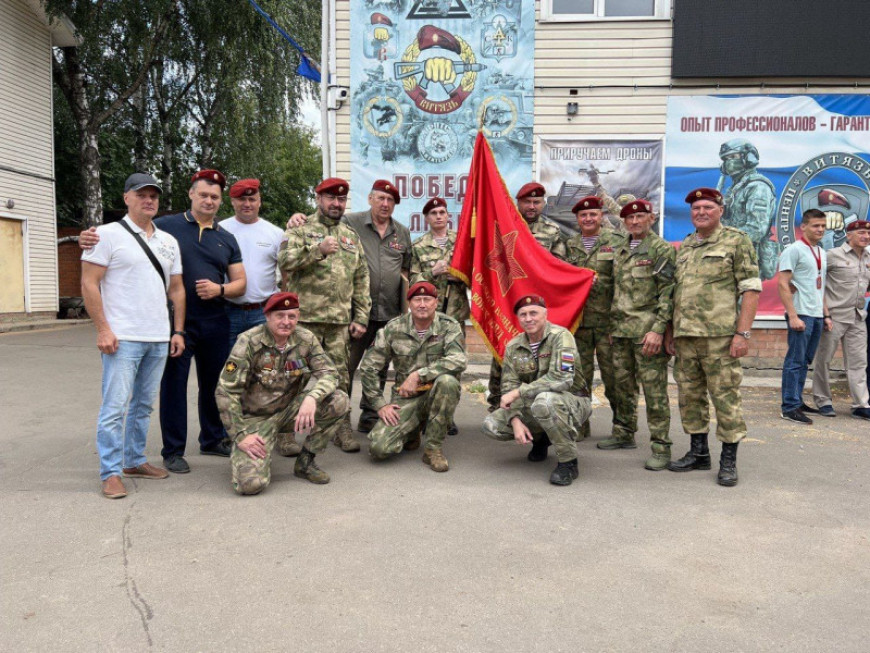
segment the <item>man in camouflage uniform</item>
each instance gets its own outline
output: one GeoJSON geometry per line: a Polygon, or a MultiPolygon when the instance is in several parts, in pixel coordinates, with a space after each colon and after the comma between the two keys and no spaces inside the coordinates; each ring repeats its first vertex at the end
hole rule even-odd
{"type": "MultiPolygon", "coordinates": [[[[341,221],[347,200],[348,184],[341,178],[328,178],[315,188],[318,211],[297,226],[287,227],[285,243],[278,257],[280,269],[287,279],[287,289],[298,293],[305,312],[300,325],[315,334],[326,352],[335,364],[339,375],[339,389],[349,394],[348,356],[350,338],[360,338],[365,334],[371,307],[369,288],[369,270],[360,240],[356,232],[341,221]]],[[[348,416],[334,438],[336,443],[346,452],[359,451],[359,444],[354,440],[348,416]]]]}
{"type": "MultiPolygon", "coordinates": [[[[411,238],[409,229],[392,217],[396,206],[400,203],[401,196],[394,184],[387,180],[379,179],[374,182],[368,196],[369,210],[344,214],[342,222],[355,231],[359,238],[368,265],[371,306],[366,332],[351,342],[348,361],[349,385],[351,395],[354,374],[362,359],[365,352],[374,340],[377,333],[390,320],[402,313],[402,298],[404,282],[409,276],[411,261],[411,238]]],[[[361,433],[368,433],[378,418],[376,412],[363,396],[360,402],[361,413],[357,428],[361,433]]],[[[298,224],[307,219],[299,213],[291,217],[290,225],[298,224]]],[[[387,372],[385,368],[380,375],[382,389],[386,382],[387,372]]]]}
{"type": "Polygon", "coordinates": [[[672,320],[675,249],[651,230],[656,218],[649,202],[641,199],[627,204],[621,211],[629,238],[616,248],[614,266],[614,296],[612,312],[613,360],[616,383],[621,392],[614,436],[597,444],[599,449],[637,448],[634,438],[637,428],[638,381],[642,383],[653,455],[644,463],[647,470],[662,471],[671,459],[670,408],[668,397],[668,355],[662,346],[667,324],[672,320]]]}
{"type": "MultiPolygon", "coordinates": [[[[553,255],[564,261],[567,254],[564,235],[558,225],[542,215],[546,204],[546,190],[544,186],[535,182],[530,182],[521,187],[516,196],[518,211],[529,227],[530,231],[537,242],[553,255]]],[[[490,372],[488,401],[490,413],[500,407],[502,371],[497,359],[493,359],[490,372]]]]}
{"type": "Polygon", "coordinates": [[[751,240],[756,250],[762,281],[773,278],[777,270],[777,260],[779,253],[779,245],[772,237],[776,204],[775,187],[769,179],[757,171],[759,160],[759,153],[753,144],[743,139],[733,139],[721,145],[719,155],[722,161],[720,168],[721,174],[718,190],[722,189],[726,176],[731,178],[731,185],[723,196],[724,210],[721,224],[733,227],[745,233],[751,240]]]}
{"type": "Polygon", "coordinates": [[[239,335],[221,374],[216,394],[222,420],[233,443],[231,457],[233,489],[241,495],[258,494],[269,485],[272,450],[277,446],[280,453],[287,455],[293,436],[278,435],[282,431],[292,430],[307,435],[294,467],[294,474],[313,483],[326,484],[330,477],[313,462],[315,454],[322,451],[349,410],[349,400],[345,392],[337,389],[338,372],[313,333],[296,325],[300,315],[298,297],[293,293],[276,293],[267,300],[264,310],[267,322],[239,335]],[[313,376],[315,384],[306,391],[306,385],[313,376]]]}
{"type": "Polygon", "coordinates": [[[442,446],[461,394],[459,377],[467,365],[462,326],[454,319],[436,311],[439,296],[435,286],[427,282],[418,282],[409,289],[407,295],[411,312],[392,320],[378,333],[374,343],[365,354],[360,368],[364,395],[378,411],[379,420],[370,432],[370,454],[374,460],[382,460],[406,450],[416,450],[420,445],[420,430],[425,430],[425,450],[422,460],[436,472],[448,472],[448,462],[442,452],[442,446]],[[379,383],[379,371],[392,360],[396,376],[390,403],[386,401],[379,383]]]}
{"type": "Polygon", "coordinates": [[[410,283],[415,284],[421,281],[426,281],[434,285],[438,292],[438,311],[451,317],[464,324],[470,314],[470,307],[464,283],[449,274],[448,270],[456,242],[456,231],[447,228],[449,216],[444,200],[438,196],[429,200],[422,211],[430,230],[413,242],[410,275],[410,283]]]}
{"type": "Polygon", "coordinates": [[[579,475],[576,444],[583,424],[590,416],[591,404],[582,374],[576,365],[577,351],[573,336],[568,330],[548,322],[544,298],[529,294],[517,301],[514,309],[524,333],[513,338],[506,347],[503,360],[504,370],[500,408],[486,417],[483,427],[484,434],[494,439],[534,445],[527,458],[533,462],[545,461],[550,443],[554,445],[558,462],[550,478],[551,483],[562,486],[571,484],[579,475]]]}
{"type": "Polygon", "coordinates": [[[723,443],[717,482],[725,486],[735,486],[738,479],[736,461],[738,443],[747,433],[740,392],[742,369],[739,359],[748,353],[748,343],[761,289],[756,251],[748,236],[734,228],[720,225],[724,210],[721,192],[711,188],[697,188],[687,195],[686,202],[691,205],[691,219],[696,231],[686,237],[678,251],[675,276],[673,329],[666,342],[668,352],[676,355],[674,373],[678,386],[681,417],[684,430],[691,436],[691,450],[680,460],[670,462],[667,467],[671,472],[711,468],[707,437],[709,426],[709,400],[716,409],[717,438],[723,443]]]}
{"type": "MultiPolygon", "coordinates": [[[[612,437],[617,433],[617,406],[621,396],[616,390],[612,353],[610,312],[614,294],[613,275],[614,250],[625,241],[625,235],[608,229],[602,229],[603,213],[601,200],[596,196],[587,196],[578,201],[573,208],[580,232],[567,241],[567,262],[579,267],[591,269],[596,273],[596,279],[583,310],[582,320],[574,335],[579,355],[578,363],[583,376],[591,386],[594,373],[594,356],[597,356],[599,370],[607,399],[613,413],[612,437]]],[[[583,425],[581,437],[585,438],[590,436],[590,425],[588,419],[583,425]]]]}

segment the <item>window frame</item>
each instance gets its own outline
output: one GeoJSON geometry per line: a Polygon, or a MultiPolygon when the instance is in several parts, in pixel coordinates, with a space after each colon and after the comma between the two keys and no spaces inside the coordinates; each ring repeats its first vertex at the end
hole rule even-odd
{"type": "Polygon", "coordinates": [[[673,0],[654,0],[654,14],[650,16],[604,16],[604,7],[608,0],[593,0],[595,14],[572,14],[554,13],[552,9],[553,0],[540,0],[540,13],[539,22],[615,22],[638,21],[671,21],[673,13],[673,0]]]}

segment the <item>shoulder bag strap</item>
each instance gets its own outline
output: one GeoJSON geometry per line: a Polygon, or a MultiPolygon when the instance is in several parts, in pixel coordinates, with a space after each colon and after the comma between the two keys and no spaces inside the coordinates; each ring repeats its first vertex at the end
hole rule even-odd
{"type": "Polygon", "coordinates": [[[122,219],[120,222],[121,226],[127,230],[136,240],[148,257],[153,266],[160,276],[163,283],[164,290],[166,290],[166,278],[162,267],[153,252],[143,240],[140,235],[136,232],[122,219]]]}

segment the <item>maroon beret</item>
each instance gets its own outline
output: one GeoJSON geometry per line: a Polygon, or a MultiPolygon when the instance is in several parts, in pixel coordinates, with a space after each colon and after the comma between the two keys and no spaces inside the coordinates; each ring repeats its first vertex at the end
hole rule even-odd
{"type": "Polygon", "coordinates": [[[516,195],[516,199],[522,199],[528,197],[545,197],[546,193],[545,187],[539,183],[535,182],[530,182],[521,187],[516,195]]]}
{"type": "Polygon", "coordinates": [[[818,206],[840,206],[847,209],[851,208],[849,201],[844,195],[836,191],[825,188],[818,193],[818,206]]]}
{"type": "Polygon", "coordinates": [[[438,294],[435,286],[429,282],[421,281],[412,285],[408,291],[407,298],[409,300],[417,296],[428,296],[437,298],[438,294]]]}
{"type": "Polygon", "coordinates": [[[326,193],[338,196],[347,196],[349,189],[349,183],[343,179],[337,177],[324,179],[315,189],[315,193],[319,194],[326,193]]]}
{"type": "Polygon", "coordinates": [[[864,220],[856,220],[846,226],[846,232],[854,231],[860,229],[866,229],[870,230],[870,221],[864,220]]]}
{"type": "Polygon", "coordinates": [[[250,196],[259,192],[260,186],[260,181],[257,179],[243,179],[232,185],[229,192],[231,198],[239,198],[245,196],[250,196]]]}
{"type": "Polygon", "coordinates": [[[602,203],[600,198],[594,195],[590,195],[580,199],[572,208],[572,213],[576,214],[580,211],[587,210],[602,210],[603,208],[602,203]]]}
{"type": "Polygon", "coordinates": [[[620,217],[624,218],[634,213],[652,213],[653,211],[651,203],[643,199],[639,199],[628,203],[620,210],[620,217]]]}
{"type": "Polygon", "coordinates": [[[286,310],[299,308],[299,302],[297,294],[289,292],[279,292],[270,296],[263,309],[264,314],[267,314],[272,311],[277,310],[286,310]]]}
{"type": "Polygon", "coordinates": [[[424,206],[422,210],[423,215],[427,214],[433,209],[437,208],[442,207],[446,208],[446,201],[439,197],[434,197],[427,202],[424,206]]]}
{"type": "Polygon", "coordinates": [[[371,25],[382,25],[393,26],[393,24],[389,17],[381,13],[377,12],[370,15],[370,21],[371,25]]]}
{"type": "Polygon", "coordinates": [[[225,188],[226,180],[224,174],[217,170],[213,169],[205,169],[197,172],[191,177],[191,182],[194,183],[200,180],[206,180],[212,183],[218,184],[222,190],[225,188]]]}
{"type": "Polygon", "coordinates": [[[721,205],[723,204],[723,198],[721,193],[717,189],[706,187],[702,187],[691,191],[685,198],[685,202],[690,205],[696,201],[701,200],[709,200],[721,205]]]}
{"type": "Polygon", "coordinates": [[[532,294],[521,297],[514,305],[513,310],[515,314],[523,307],[526,306],[535,305],[546,308],[546,304],[544,298],[539,295],[532,294]]]}
{"type": "Polygon", "coordinates": [[[424,50],[436,47],[444,48],[458,54],[462,55],[462,49],[458,41],[455,36],[441,28],[430,25],[425,25],[419,31],[417,35],[417,39],[420,50],[424,50]]]}
{"type": "Polygon", "coordinates": [[[380,179],[375,181],[372,187],[371,191],[377,191],[386,193],[392,196],[397,206],[400,202],[400,195],[395,185],[389,181],[380,179]]]}

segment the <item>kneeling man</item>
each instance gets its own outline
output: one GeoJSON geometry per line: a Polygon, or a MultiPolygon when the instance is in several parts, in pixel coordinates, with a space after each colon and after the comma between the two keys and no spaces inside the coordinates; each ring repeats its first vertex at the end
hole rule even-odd
{"type": "Polygon", "coordinates": [[[420,446],[421,432],[425,430],[425,452],[421,460],[437,472],[448,472],[448,462],[442,452],[443,441],[452,422],[461,391],[459,379],[467,364],[462,325],[454,319],[436,311],[438,292],[430,282],[417,282],[407,292],[411,312],[391,320],[378,334],[372,346],[367,350],[360,367],[363,390],[366,398],[377,410],[379,420],[369,434],[371,457],[377,460],[382,460],[406,450],[414,450],[420,446]],[[396,373],[390,402],[385,401],[377,373],[392,361],[396,373]]]}
{"type": "Polygon", "coordinates": [[[557,485],[569,485],[579,476],[576,444],[584,424],[591,414],[591,404],[586,383],[579,368],[575,366],[578,354],[573,335],[565,328],[549,323],[544,298],[536,295],[529,295],[520,299],[513,308],[524,332],[511,340],[506,347],[503,360],[502,393],[500,408],[487,417],[483,426],[484,434],[495,439],[533,445],[527,458],[537,463],[546,459],[548,446],[553,443],[559,462],[551,475],[550,482],[557,485]]]}
{"type": "Polygon", "coordinates": [[[290,450],[289,442],[279,442],[279,433],[291,430],[306,436],[294,469],[294,475],[317,484],[329,483],[330,478],[314,462],[315,454],[323,451],[334,436],[340,421],[350,410],[347,393],[337,389],[338,373],[332,361],[324,352],[316,336],[306,329],[297,326],[300,311],[297,294],[282,292],[270,296],[264,308],[266,323],[249,330],[240,335],[223,369],[216,394],[222,420],[233,442],[231,458],[233,488],[238,494],[249,495],[258,494],[270,484],[271,451],[278,445],[279,451],[290,450]],[[306,391],[306,386],[313,375],[316,384],[306,391]]]}

